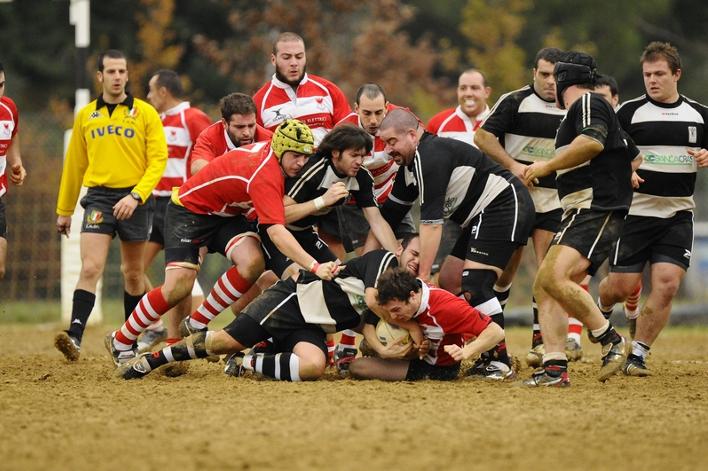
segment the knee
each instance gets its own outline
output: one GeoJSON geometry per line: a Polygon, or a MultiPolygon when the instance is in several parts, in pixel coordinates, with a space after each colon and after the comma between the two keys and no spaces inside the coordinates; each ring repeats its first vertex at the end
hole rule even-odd
{"type": "Polygon", "coordinates": [[[85,259],[82,261],[81,272],[81,277],[84,279],[94,280],[98,280],[101,276],[104,268],[104,264],[94,260],[89,259],[85,259]]]}
{"type": "Polygon", "coordinates": [[[140,264],[127,264],[123,263],[120,268],[126,284],[130,284],[134,285],[140,283],[144,283],[145,278],[143,270],[143,266],[140,264]]]}
{"type": "Polygon", "coordinates": [[[661,280],[652,287],[652,292],[657,294],[660,298],[666,302],[670,302],[676,295],[679,289],[680,285],[680,279],[673,277],[671,278],[666,278],[661,280]]]}
{"type": "Polygon", "coordinates": [[[254,281],[262,274],[265,269],[265,262],[262,253],[259,251],[254,250],[249,252],[246,256],[232,257],[232,261],[237,267],[240,275],[247,280],[254,281]]]}
{"type": "Polygon", "coordinates": [[[190,294],[196,277],[196,271],[183,269],[179,269],[175,270],[168,270],[166,276],[165,281],[162,287],[163,294],[168,301],[175,304],[190,294]]]}
{"type": "Polygon", "coordinates": [[[325,371],[326,365],[324,354],[320,357],[314,358],[301,358],[300,361],[299,373],[300,379],[304,381],[315,380],[323,376],[325,371]]]}

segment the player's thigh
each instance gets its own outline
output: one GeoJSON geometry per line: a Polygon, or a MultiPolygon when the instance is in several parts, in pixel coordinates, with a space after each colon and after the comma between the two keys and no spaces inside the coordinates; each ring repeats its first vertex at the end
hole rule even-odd
{"type": "Polygon", "coordinates": [[[82,271],[86,271],[91,273],[100,275],[103,271],[110,247],[112,236],[108,234],[85,232],[80,233],[80,253],[82,264],[82,271]]]}
{"type": "Polygon", "coordinates": [[[575,279],[584,277],[590,262],[587,258],[576,249],[572,247],[564,245],[553,245],[549,250],[542,262],[537,275],[537,280],[544,282],[557,281],[567,279],[575,279]]]}
{"type": "Polygon", "coordinates": [[[235,353],[249,348],[241,343],[225,330],[218,331],[208,331],[205,344],[208,353],[213,354],[226,354],[235,353]]]}
{"type": "Polygon", "coordinates": [[[7,255],[7,238],[0,236],[0,278],[4,277],[5,272],[7,255]]]}
{"type": "Polygon", "coordinates": [[[402,360],[384,359],[372,357],[358,358],[352,361],[349,368],[350,374],[357,379],[376,379],[390,381],[402,381],[406,379],[410,362],[407,360],[402,360]]]}
{"type": "Polygon", "coordinates": [[[549,248],[555,233],[544,229],[535,229],[532,233],[532,242],[534,249],[535,257],[537,262],[537,266],[539,266],[543,258],[546,254],[549,248]]]}
{"type": "Polygon", "coordinates": [[[146,270],[153,261],[159,252],[163,249],[162,245],[152,241],[148,241],[145,245],[143,256],[143,264],[146,270]]]}
{"type": "Polygon", "coordinates": [[[124,272],[129,271],[138,270],[142,272],[144,267],[145,243],[144,241],[120,241],[121,260],[123,269],[124,272]]]}
{"type": "Polygon", "coordinates": [[[652,264],[650,272],[651,276],[651,280],[652,292],[657,292],[661,295],[671,298],[675,297],[686,271],[683,267],[674,263],[664,262],[652,264]]]}

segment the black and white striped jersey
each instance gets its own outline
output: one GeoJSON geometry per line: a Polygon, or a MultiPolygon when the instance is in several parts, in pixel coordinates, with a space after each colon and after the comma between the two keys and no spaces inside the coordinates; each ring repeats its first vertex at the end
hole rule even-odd
{"type": "MultiPolygon", "coordinates": [[[[510,156],[523,164],[550,160],[555,154],[555,135],[566,111],[558,108],[555,103],[543,100],[534,90],[532,86],[528,85],[520,89],[502,95],[491,110],[481,128],[495,135],[510,156]]],[[[541,213],[560,208],[555,178],[555,174],[540,179],[539,184],[530,190],[537,212],[541,213]]]]}
{"type": "MultiPolygon", "coordinates": [[[[329,157],[319,153],[310,157],[304,167],[296,177],[287,177],[285,183],[285,189],[286,195],[292,198],[298,203],[309,201],[323,195],[334,183],[343,182],[349,191],[349,198],[339,200],[336,205],[355,203],[360,208],[377,206],[373,191],[374,179],[370,172],[362,166],[355,177],[342,176],[337,173],[329,157]]],[[[333,207],[326,207],[316,213],[287,225],[289,229],[299,231],[309,229],[317,223],[318,217],[330,212],[333,207]]]]}
{"type": "Polygon", "coordinates": [[[706,106],[682,96],[675,103],[669,104],[656,102],[645,95],[622,104],[617,113],[621,125],[632,138],[645,158],[638,171],[639,176],[645,180],[634,193],[630,213],[632,215],[668,218],[674,215],[677,211],[694,209],[695,205],[693,197],[695,186],[697,165],[693,157],[687,153],[688,148],[696,150],[708,147],[708,110],[706,106]]]}
{"type": "Polygon", "coordinates": [[[308,272],[301,270],[296,286],[297,299],[303,319],[306,323],[319,325],[327,334],[356,327],[360,322],[368,308],[365,301],[365,292],[367,288],[375,288],[379,277],[386,269],[398,266],[398,262],[394,254],[382,249],[369,252],[362,256],[350,260],[337,276],[331,281],[325,281],[308,272]]]}
{"type": "Polygon", "coordinates": [[[632,199],[631,176],[631,161],[634,157],[631,144],[620,126],[616,115],[610,104],[600,95],[589,92],[577,99],[569,109],[559,128],[556,140],[556,153],[560,152],[581,134],[602,143],[604,148],[597,156],[577,166],[557,171],[557,184],[563,210],[584,208],[604,211],[628,209],[632,199]]]}
{"type": "Polygon", "coordinates": [[[448,218],[464,227],[503,191],[512,184],[508,181],[515,177],[476,148],[466,143],[449,138],[439,137],[425,132],[422,136],[417,148],[415,157],[410,165],[400,167],[392,191],[381,212],[392,227],[397,227],[400,221],[416,200],[420,198],[420,223],[425,224],[441,224],[448,218]]]}

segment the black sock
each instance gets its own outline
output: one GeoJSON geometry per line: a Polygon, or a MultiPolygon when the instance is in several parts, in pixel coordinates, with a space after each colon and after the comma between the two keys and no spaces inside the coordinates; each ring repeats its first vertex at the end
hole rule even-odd
{"type": "MultiPolygon", "coordinates": [[[[505,340],[503,340],[489,351],[492,360],[500,361],[510,366],[510,361],[508,355],[505,340]]],[[[496,323],[503,329],[505,325],[503,313],[499,313],[490,315],[492,321],[496,323]]]]}
{"type": "Polygon", "coordinates": [[[131,314],[137,306],[140,301],[145,293],[138,295],[132,295],[124,291],[124,308],[125,320],[127,321],[131,314]]]}
{"type": "Polygon", "coordinates": [[[543,367],[546,373],[550,376],[555,377],[559,377],[563,372],[567,371],[567,360],[548,360],[543,363],[543,367]]]}
{"type": "MultiPolygon", "coordinates": [[[[252,365],[254,371],[267,377],[285,381],[299,381],[299,370],[294,376],[291,370],[291,357],[295,356],[298,361],[299,359],[296,355],[290,352],[283,352],[276,354],[257,354],[253,356],[252,365]],[[279,370],[276,375],[276,364],[279,365],[279,370]]],[[[299,360],[298,362],[296,367],[299,368],[299,360]]]]}
{"type": "Polygon", "coordinates": [[[147,360],[152,369],[174,361],[183,361],[200,358],[205,358],[209,355],[206,350],[205,346],[206,332],[198,332],[170,346],[166,347],[159,351],[147,356],[147,360]],[[168,360],[164,353],[167,348],[171,349],[171,353],[173,360],[168,360]]]}
{"type": "Polygon", "coordinates": [[[73,293],[72,312],[72,316],[71,323],[67,332],[72,337],[81,342],[84,330],[87,322],[95,303],[96,295],[85,290],[77,289],[73,293]]]}
{"type": "Polygon", "coordinates": [[[535,297],[532,297],[533,328],[532,333],[532,349],[538,345],[543,343],[543,341],[539,325],[538,309],[535,297]]]}
{"type": "Polygon", "coordinates": [[[621,341],[621,337],[616,331],[611,324],[610,324],[607,330],[601,335],[597,337],[597,341],[599,341],[603,346],[611,343],[615,344],[621,341]]]}
{"type": "Polygon", "coordinates": [[[509,298],[510,294],[510,287],[505,291],[497,291],[495,288],[493,291],[502,308],[502,310],[504,310],[509,298]]]}

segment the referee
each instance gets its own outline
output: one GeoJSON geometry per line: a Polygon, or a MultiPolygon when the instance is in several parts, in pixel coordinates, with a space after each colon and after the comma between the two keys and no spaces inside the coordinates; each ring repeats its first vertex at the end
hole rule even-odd
{"type": "Polygon", "coordinates": [[[103,273],[111,240],[117,233],[121,241],[121,267],[125,282],[124,305],[127,318],[145,291],[143,272],[143,254],[150,230],[149,199],[166,166],[167,146],[159,115],[151,105],[130,95],[126,90],[128,80],[127,59],[120,50],[107,50],[99,55],[97,78],[102,87],[102,94],[80,110],[75,119],[72,135],[64,163],[57,204],[57,231],[69,237],[71,219],[82,184],[88,188],[88,193],[79,201],[84,210],[80,239],[81,271],[73,297],[71,324],[68,330],[60,332],[55,339],[55,346],[70,361],[78,361],[83,331],[95,302],[96,285],[103,273]]]}

